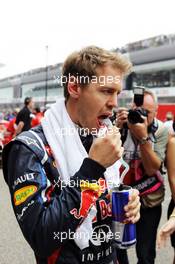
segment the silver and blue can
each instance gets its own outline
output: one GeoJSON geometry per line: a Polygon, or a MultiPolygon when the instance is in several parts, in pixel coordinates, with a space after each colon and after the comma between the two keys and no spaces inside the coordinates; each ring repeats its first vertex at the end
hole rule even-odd
{"type": "Polygon", "coordinates": [[[111,196],[112,210],[112,229],[114,237],[114,239],[116,243],[118,248],[126,249],[130,247],[136,243],[136,226],[130,222],[128,222],[127,223],[124,209],[125,205],[127,205],[129,200],[129,196],[132,190],[132,186],[123,185],[118,186],[120,187],[114,187],[112,190],[111,196]]]}

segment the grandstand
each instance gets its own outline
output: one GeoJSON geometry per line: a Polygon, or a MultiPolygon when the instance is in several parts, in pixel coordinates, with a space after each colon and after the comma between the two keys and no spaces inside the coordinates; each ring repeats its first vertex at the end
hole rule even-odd
{"type": "Polygon", "coordinates": [[[0,82],[0,109],[8,109],[14,107],[19,107],[23,105],[24,98],[28,96],[34,97],[36,102],[41,106],[43,106],[47,103],[51,103],[55,101],[58,97],[63,95],[63,91],[60,80],[59,81],[59,76],[61,76],[61,63],[60,63],[46,67],[34,69],[17,75],[1,79],[0,82]],[[47,87],[47,93],[45,92],[47,87]]]}
{"type": "Polygon", "coordinates": [[[129,104],[133,95],[131,90],[133,86],[144,86],[149,88],[153,90],[157,96],[161,111],[159,111],[159,118],[164,119],[167,109],[175,114],[175,50],[175,35],[171,34],[172,35],[163,35],[129,44],[121,48],[120,51],[128,56],[132,62],[134,66],[134,72],[127,78],[124,91],[121,96],[121,100],[123,105],[129,104]]]}
{"type": "MultiPolygon", "coordinates": [[[[134,72],[125,80],[125,88],[121,96],[121,103],[126,105],[131,101],[132,93],[132,87],[135,85],[141,85],[153,89],[157,95],[162,110],[164,105],[169,105],[169,111],[175,111],[175,106],[173,105],[175,101],[175,34],[170,35],[162,35],[128,44],[121,48],[115,51],[119,50],[130,58],[134,66],[134,72]]],[[[53,103],[58,97],[63,96],[63,90],[59,78],[61,75],[61,70],[62,64],[58,62],[58,64],[36,69],[20,74],[6,78],[0,80],[0,109],[4,108],[6,109],[10,107],[20,107],[25,97],[28,96],[33,96],[38,103],[43,106],[47,103],[53,103]]]]}

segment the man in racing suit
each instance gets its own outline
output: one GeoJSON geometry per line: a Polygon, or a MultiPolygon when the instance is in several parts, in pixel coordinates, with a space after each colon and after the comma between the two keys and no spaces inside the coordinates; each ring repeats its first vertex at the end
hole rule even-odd
{"type": "MultiPolygon", "coordinates": [[[[15,140],[9,143],[5,148],[3,154],[3,170],[5,179],[9,186],[13,207],[16,217],[24,236],[34,251],[36,259],[39,264],[52,263],[67,264],[72,263],[76,264],[85,263],[93,264],[98,263],[104,264],[117,262],[113,239],[107,235],[111,233],[111,212],[110,199],[104,174],[108,167],[112,166],[121,156],[123,151],[121,144],[120,135],[116,127],[112,127],[110,132],[100,138],[95,139],[91,132],[93,128],[100,129],[102,119],[110,116],[117,101],[117,96],[121,89],[121,80],[130,67],[130,63],[121,56],[96,47],[89,47],[69,56],[63,67],[63,74],[70,77],[64,85],[65,91],[65,107],[70,120],[79,127],[89,128],[90,133],[80,136],[81,143],[88,154],[79,165],[79,169],[72,175],[69,183],[65,183],[60,176],[61,172],[58,170],[61,166],[53,145],[49,143],[43,125],[18,135],[15,140]],[[113,80],[101,86],[99,80],[95,83],[82,84],[77,81],[77,74],[89,76],[91,81],[92,75],[101,76],[113,76],[113,80]],[[90,226],[87,222],[92,220],[93,233],[87,238],[75,237],[80,227],[85,223],[90,226]],[[92,218],[88,218],[93,206],[96,208],[96,213],[92,218]]],[[[129,203],[125,208],[127,219],[134,223],[139,219],[140,204],[137,190],[132,193],[129,203]]],[[[69,152],[73,151],[70,144],[69,152]]],[[[63,158],[67,159],[68,152],[63,158]]],[[[62,148],[58,144],[57,149],[62,148]]]]}

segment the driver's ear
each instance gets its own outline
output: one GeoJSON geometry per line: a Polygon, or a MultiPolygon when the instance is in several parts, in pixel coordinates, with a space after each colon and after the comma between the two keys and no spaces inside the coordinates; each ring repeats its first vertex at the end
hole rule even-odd
{"type": "Polygon", "coordinates": [[[75,98],[73,99],[77,99],[79,97],[81,88],[78,82],[76,77],[74,76],[70,76],[69,79],[67,86],[67,89],[70,95],[70,97],[75,98]]]}

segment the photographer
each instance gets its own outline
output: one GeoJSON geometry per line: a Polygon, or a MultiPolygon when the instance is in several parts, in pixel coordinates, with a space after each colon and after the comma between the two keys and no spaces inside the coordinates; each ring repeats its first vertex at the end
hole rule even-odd
{"type": "Polygon", "coordinates": [[[141,201],[141,217],[139,221],[136,225],[137,239],[136,251],[139,264],[153,264],[156,255],[155,248],[156,235],[161,215],[161,203],[164,198],[164,192],[163,177],[165,173],[164,166],[165,155],[168,138],[168,131],[164,126],[162,122],[156,119],[157,107],[158,107],[156,98],[150,90],[142,89],[143,95],[139,94],[135,94],[132,109],[128,111],[127,109],[123,108],[118,109],[116,125],[121,128],[121,132],[124,150],[123,159],[130,165],[130,169],[124,179],[124,183],[132,186],[140,191],[141,201]]]}

